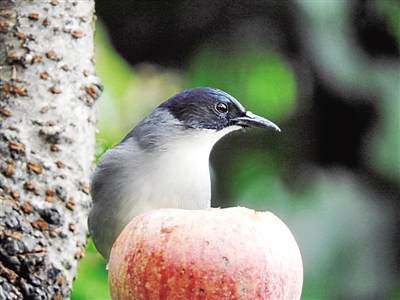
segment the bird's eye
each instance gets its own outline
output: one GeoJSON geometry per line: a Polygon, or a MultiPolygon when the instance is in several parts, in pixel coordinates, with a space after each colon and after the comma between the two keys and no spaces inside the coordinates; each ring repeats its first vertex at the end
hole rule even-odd
{"type": "Polygon", "coordinates": [[[216,110],[220,113],[225,113],[228,111],[228,107],[227,104],[226,104],[222,102],[218,103],[216,106],[216,110]]]}

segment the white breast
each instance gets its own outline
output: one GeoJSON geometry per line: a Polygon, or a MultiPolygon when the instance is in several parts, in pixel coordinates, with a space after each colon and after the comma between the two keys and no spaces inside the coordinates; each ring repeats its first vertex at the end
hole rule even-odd
{"type": "Polygon", "coordinates": [[[137,215],[154,209],[163,208],[206,209],[210,207],[211,191],[211,187],[209,169],[209,156],[213,146],[220,138],[229,132],[238,128],[234,127],[230,127],[224,130],[216,132],[212,130],[197,130],[192,132],[186,136],[178,136],[164,145],[163,149],[145,152],[142,150],[140,163],[134,162],[133,171],[127,178],[126,190],[124,193],[124,207],[119,211],[124,215],[123,219],[125,223],[137,215]]]}

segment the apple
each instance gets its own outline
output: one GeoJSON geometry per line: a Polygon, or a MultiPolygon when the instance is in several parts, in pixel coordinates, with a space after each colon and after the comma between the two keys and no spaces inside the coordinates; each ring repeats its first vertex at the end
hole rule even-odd
{"type": "Polygon", "coordinates": [[[300,299],[303,280],[303,266],[300,252],[292,233],[280,219],[270,212],[259,212],[241,207],[201,210],[165,209],[154,210],[133,219],[124,229],[113,246],[109,262],[109,285],[112,299],[266,299],[300,299]]]}

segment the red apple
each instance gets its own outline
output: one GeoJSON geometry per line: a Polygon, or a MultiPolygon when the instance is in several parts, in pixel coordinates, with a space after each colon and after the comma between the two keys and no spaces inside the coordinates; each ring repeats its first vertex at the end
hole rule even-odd
{"type": "Polygon", "coordinates": [[[163,209],[152,211],[134,218],[126,227],[113,245],[109,265],[109,283],[112,299],[270,299],[300,299],[303,279],[303,269],[300,251],[294,238],[287,226],[271,212],[258,212],[245,208],[237,207],[222,209],[197,210],[163,209]]]}

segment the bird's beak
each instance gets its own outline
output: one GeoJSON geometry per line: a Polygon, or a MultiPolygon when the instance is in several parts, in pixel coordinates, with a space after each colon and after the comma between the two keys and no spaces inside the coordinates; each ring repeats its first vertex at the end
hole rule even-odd
{"type": "Polygon", "coordinates": [[[281,131],[279,127],[277,125],[270,121],[264,118],[254,114],[252,112],[248,111],[245,114],[245,116],[232,119],[231,120],[231,125],[235,125],[243,127],[257,127],[267,129],[271,128],[279,132],[281,131]]]}

